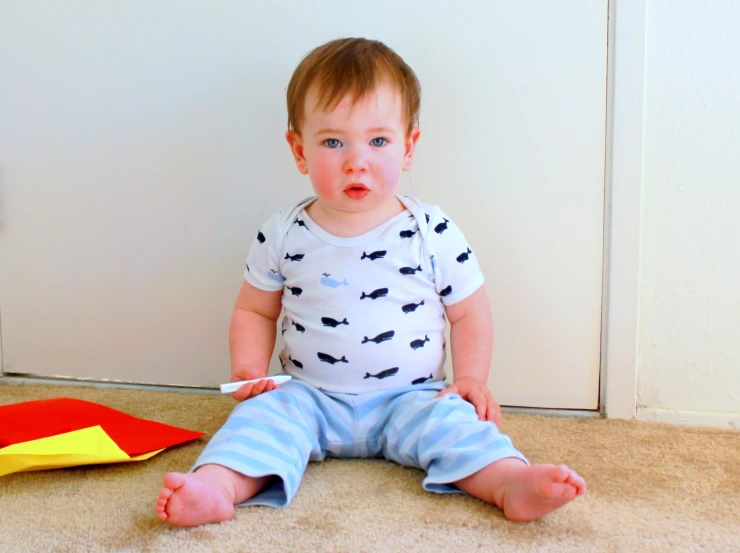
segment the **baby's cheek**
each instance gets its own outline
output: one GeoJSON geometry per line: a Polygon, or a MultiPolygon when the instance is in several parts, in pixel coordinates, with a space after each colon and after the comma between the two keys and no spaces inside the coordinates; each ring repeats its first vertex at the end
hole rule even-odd
{"type": "Polygon", "coordinates": [[[332,187],[332,183],[335,179],[335,171],[330,163],[319,160],[313,164],[313,166],[310,171],[310,175],[312,183],[316,192],[320,194],[323,193],[330,192],[332,187]]]}
{"type": "Polygon", "coordinates": [[[391,161],[387,161],[380,166],[379,170],[381,179],[386,186],[393,186],[398,183],[400,174],[402,170],[402,163],[395,160],[391,161]]]}

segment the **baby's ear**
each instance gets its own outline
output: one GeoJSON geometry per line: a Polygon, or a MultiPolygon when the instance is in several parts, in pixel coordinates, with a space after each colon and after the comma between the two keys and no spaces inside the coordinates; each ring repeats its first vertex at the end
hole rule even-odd
{"type": "Polygon", "coordinates": [[[413,164],[413,158],[415,151],[416,145],[419,139],[421,131],[419,127],[413,127],[405,143],[405,152],[403,162],[402,170],[409,171],[413,164]]]}
{"type": "Polygon", "coordinates": [[[301,135],[296,130],[288,130],[285,136],[290,147],[297,167],[300,173],[305,175],[308,174],[307,164],[304,152],[301,135]]]}

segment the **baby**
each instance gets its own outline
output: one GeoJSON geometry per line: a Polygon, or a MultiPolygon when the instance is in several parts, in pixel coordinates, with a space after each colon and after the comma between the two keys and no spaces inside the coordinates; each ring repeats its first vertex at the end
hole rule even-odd
{"type": "Polygon", "coordinates": [[[279,313],[285,346],[280,355],[283,370],[294,378],[280,386],[267,380],[246,384],[232,395],[240,402],[188,473],[167,473],[156,503],[158,518],[179,526],[193,526],[231,519],[236,505],[257,504],[284,507],[294,498],[308,462],[333,457],[382,457],[426,471],[423,488],[439,493],[464,492],[499,507],[509,521],[534,521],[586,492],[584,479],[564,465],[531,465],[498,428],[502,413],[487,386],[493,344],[492,312],[477,259],[457,226],[438,207],[396,194],[402,172],[410,170],[419,136],[420,86],[414,73],[398,55],[379,41],[341,38],[310,51],[296,69],[287,88],[288,126],[286,137],[299,172],[309,176],[315,195],[288,205],[265,222],[252,243],[230,326],[231,381],[265,378],[275,343],[279,313]],[[445,320],[449,320],[454,383],[445,384],[445,320]]]}

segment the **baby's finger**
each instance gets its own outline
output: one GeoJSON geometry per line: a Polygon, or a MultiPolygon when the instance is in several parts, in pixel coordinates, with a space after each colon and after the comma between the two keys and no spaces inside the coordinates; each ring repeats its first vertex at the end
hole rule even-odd
{"type": "Polygon", "coordinates": [[[486,420],[493,422],[497,425],[500,423],[501,415],[501,409],[499,404],[495,400],[490,390],[486,388],[484,394],[485,392],[487,407],[487,415],[486,420]]]}
{"type": "Polygon", "coordinates": [[[495,407],[493,403],[488,402],[486,408],[486,415],[484,420],[485,420],[489,422],[495,422],[495,407]]]}
{"type": "Polygon", "coordinates": [[[255,383],[251,393],[252,397],[259,395],[265,391],[267,385],[272,381],[263,379],[255,383]]]}
{"type": "Polygon", "coordinates": [[[249,397],[252,391],[254,384],[252,383],[247,383],[239,388],[238,390],[232,393],[232,397],[236,400],[241,402],[242,401],[249,397]]]}
{"type": "Polygon", "coordinates": [[[486,420],[486,416],[487,404],[485,395],[478,391],[474,391],[468,394],[468,401],[473,404],[476,410],[479,420],[486,420]]]}

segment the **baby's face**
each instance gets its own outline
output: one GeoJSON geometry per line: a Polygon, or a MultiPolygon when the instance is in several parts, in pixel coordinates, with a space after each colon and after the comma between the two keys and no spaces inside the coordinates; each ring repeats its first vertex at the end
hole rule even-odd
{"type": "Polygon", "coordinates": [[[417,128],[407,137],[400,94],[390,85],[381,83],[363,100],[353,105],[351,97],[345,97],[332,112],[317,108],[318,95],[314,88],[307,95],[305,116],[300,135],[288,136],[299,171],[309,175],[314,191],[326,212],[358,213],[385,209],[395,198],[402,171],[410,169],[416,141],[419,133],[417,128]]]}

